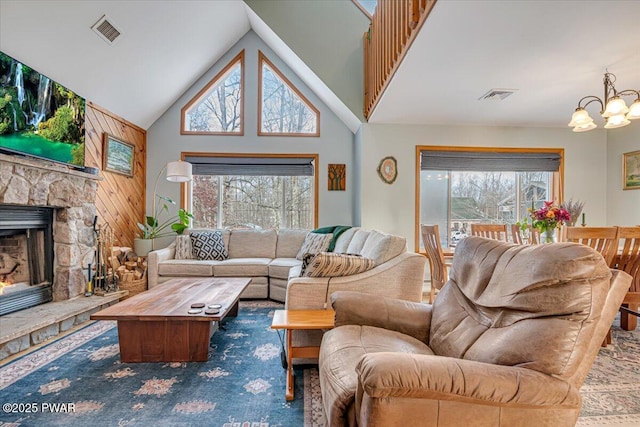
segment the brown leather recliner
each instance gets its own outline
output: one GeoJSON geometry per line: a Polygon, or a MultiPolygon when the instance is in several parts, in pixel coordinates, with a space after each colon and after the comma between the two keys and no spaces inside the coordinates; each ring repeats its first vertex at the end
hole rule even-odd
{"type": "Polygon", "coordinates": [[[319,357],[319,370],[323,404],[328,425],[391,426],[574,426],[581,408],[580,389],[632,280],[628,274],[609,268],[600,254],[588,247],[575,243],[523,246],[470,236],[458,244],[450,272],[450,279],[440,292],[432,306],[351,292],[337,292],[331,297],[336,314],[336,328],[324,334],[319,357]]]}

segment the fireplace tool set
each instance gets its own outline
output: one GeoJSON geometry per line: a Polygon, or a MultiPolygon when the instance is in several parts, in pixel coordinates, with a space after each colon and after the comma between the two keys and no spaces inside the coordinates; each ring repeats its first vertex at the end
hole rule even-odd
{"type": "Polygon", "coordinates": [[[94,217],[93,227],[95,239],[95,251],[94,256],[95,266],[92,270],[92,264],[88,264],[88,281],[85,296],[91,296],[92,294],[103,295],[118,291],[118,276],[106,263],[113,253],[114,233],[107,223],[102,226],[97,226],[97,217],[94,217]]]}

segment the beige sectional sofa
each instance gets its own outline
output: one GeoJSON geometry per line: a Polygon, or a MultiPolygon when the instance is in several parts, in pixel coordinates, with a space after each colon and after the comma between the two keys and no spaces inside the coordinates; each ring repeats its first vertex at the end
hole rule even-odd
{"type": "MultiPolygon", "coordinates": [[[[268,298],[270,281],[275,284],[288,281],[290,268],[301,264],[296,256],[309,230],[249,230],[242,229],[238,230],[219,230],[222,234],[229,258],[223,261],[186,259],[175,259],[176,242],[172,243],[169,247],[148,253],[148,284],[150,288],[174,278],[203,277],[252,277],[252,282],[242,295],[242,298],[268,298]]],[[[193,231],[214,231],[212,230],[189,230],[193,231]]]]}
{"type": "MultiPolygon", "coordinates": [[[[305,240],[308,230],[222,230],[225,245],[228,250],[228,259],[221,261],[175,260],[176,242],[164,249],[150,252],[148,258],[148,279],[150,288],[174,278],[197,277],[252,277],[252,282],[240,298],[268,298],[285,303],[285,309],[323,309],[330,308],[331,295],[336,291],[347,290],[417,302],[421,302],[426,258],[421,255],[407,251],[406,238],[354,227],[338,235],[333,252],[355,254],[373,259],[376,263],[373,268],[358,274],[335,277],[300,277],[303,262],[296,257],[305,240]]],[[[319,346],[324,332],[316,330],[293,330],[293,346],[319,346]]],[[[309,359],[294,359],[295,364],[314,362],[309,359]]]]}
{"type": "Polygon", "coordinates": [[[286,303],[286,307],[292,309],[324,309],[330,298],[330,294],[336,290],[356,290],[420,302],[425,264],[424,256],[407,252],[406,240],[402,237],[354,227],[341,234],[336,241],[334,252],[359,254],[374,259],[375,267],[362,273],[344,277],[299,277],[302,263],[296,256],[304,242],[309,230],[245,230],[221,230],[229,258],[221,261],[186,259],[175,259],[176,242],[166,248],[150,252],[148,258],[148,284],[150,288],[173,278],[202,277],[252,277],[252,284],[242,293],[242,298],[268,298],[286,303]]]}

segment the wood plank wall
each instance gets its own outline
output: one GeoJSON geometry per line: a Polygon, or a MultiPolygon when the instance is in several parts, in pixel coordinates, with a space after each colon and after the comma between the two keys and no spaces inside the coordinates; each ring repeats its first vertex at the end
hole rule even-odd
{"type": "Polygon", "coordinates": [[[114,232],[116,245],[133,247],[133,240],[136,234],[138,222],[142,222],[145,212],[146,152],[146,131],[132,123],[90,102],[87,102],[85,127],[86,131],[85,146],[85,165],[99,168],[102,179],[98,184],[97,199],[96,204],[98,219],[98,224],[108,224],[114,232]],[[129,177],[124,175],[103,171],[103,136],[104,132],[135,146],[135,154],[134,177],[129,177]]]}

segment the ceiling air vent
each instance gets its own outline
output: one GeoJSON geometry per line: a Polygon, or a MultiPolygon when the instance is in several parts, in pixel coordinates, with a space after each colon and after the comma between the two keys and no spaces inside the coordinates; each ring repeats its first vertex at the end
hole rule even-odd
{"type": "Polygon", "coordinates": [[[121,31],[116,28],[108,18],[105,14],[90,28],[97,33],[99,37],[109,44],[111,45],[115,43],[121,34],[121,31]]]}
{"type": "Polygon", "coordinates": [[[480,97],[478,100],[503,100],[514,93],[518,89],[491,89],[480,97]]]}

